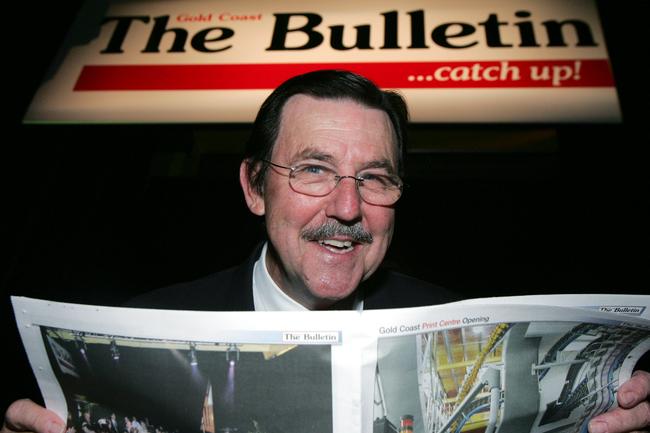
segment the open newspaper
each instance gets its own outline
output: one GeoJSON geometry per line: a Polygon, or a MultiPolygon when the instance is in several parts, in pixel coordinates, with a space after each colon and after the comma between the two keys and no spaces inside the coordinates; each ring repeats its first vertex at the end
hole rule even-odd
{"type": "Polygon", "coordinates": [[[640,359],[650,350],[650,296],[602,295],[573,295],[478,299],[422,308],[326,312],[198,312],[120,308],[59,303],[18,297],[12,298],[17,324],[47,406],[68,421],[68,433],[193,433],[204,432],[279,433],[288,432],[348,433],[399,432],[432,433],[482,432],[497,433],[585,432],[588,419],[615,406],[617,387],[628,379],[640,359]]]}

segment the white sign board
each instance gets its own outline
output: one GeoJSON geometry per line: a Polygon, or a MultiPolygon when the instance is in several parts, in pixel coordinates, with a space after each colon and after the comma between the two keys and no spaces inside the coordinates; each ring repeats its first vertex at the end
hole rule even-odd
{"type": "Polygon", "coordinates": [[[292,76],[312,70],[337,68],[355,71],[375,81],[380,87],[400,91],[408,101],[413,122],[620,122],[618,99],[597,9],[593,0],[486,1],[480,0],[409,0],[397,3],[387,0],[333,1],[308,2],[289,0],[262,2],[251,0],[154,1],[89,1],[83,8],[55,71],[40,87],[25,117],[25,122],[251,122],[261,102],[278,84],[292,76]]]}

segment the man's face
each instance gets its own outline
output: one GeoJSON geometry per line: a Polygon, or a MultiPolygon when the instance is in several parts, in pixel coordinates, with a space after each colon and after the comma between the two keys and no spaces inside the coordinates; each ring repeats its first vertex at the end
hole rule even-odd
{"type": "MultiPolygon", "coordinates": [[[[361,199],[354,180],[349,178],[342,179],[329,195],[318,197],[298,193],[289,186],[289,170],[269,166],[266,176],[263,198],[248,188],[246,179],[242,179],[249,206],[254,213],[265,216],[270,245],[267,261],[268,271],[282,290],[295,300],[310,309],[326,308],[352,294],[358,285],[375,271],[383,259],[393,234],[394,207],[368,204],[361,199]],[[317,239],[305,234],[327,223],[346,226],[356,225],[373,237],[371,242],[355,242],[349,234],[327,234],[328,239],[317,239]],[[353,241],[351,246],[340,247],[347,241],[353,241]]],[[[274,146],[271,161],[288,167],[311,163],[326,166],[342,176],[353,176],[365,169],[383,167],[395,174],[397,165],[396,153],[391,125],[387,115],[383,111],[366,107],[347,99],[319,99],[304,95],[296,95],[289,99],[283,109],[278,137],[274,146]]]]}

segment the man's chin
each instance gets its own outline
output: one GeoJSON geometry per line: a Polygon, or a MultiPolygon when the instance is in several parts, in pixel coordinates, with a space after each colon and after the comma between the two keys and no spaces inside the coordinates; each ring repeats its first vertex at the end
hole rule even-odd
{"type": "Polygon", "coordinates": [[[311,290],[312,299],[313,301],[314,309],[325,309],[333,307],[334,305],[351,303],[354,298],[354,293],[357,285],[351,287],[346,285],[345,287],[340,287],[334,288],[330,287],[326,288],[319,288],[311,290]]]}

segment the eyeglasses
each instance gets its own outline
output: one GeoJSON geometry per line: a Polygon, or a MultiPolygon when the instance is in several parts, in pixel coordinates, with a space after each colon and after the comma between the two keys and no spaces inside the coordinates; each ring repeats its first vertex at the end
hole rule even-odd
{"type": "Polygon", "coordinates": [[[349,178],[354,180],[358,191],[362,199],[369,204],[384,206],[389,206],[395,203],[401,196],[404,184],[398,176],[386,173],[383,169],[375,168],[367,169],[354,176],[340,176],[331,167],[314,163],[300,164],[292,167],[280,165],[268,160],[262,161],[275,167],[289,170],[289,185],[295,191],[302,194],[319,197],[329,195],[342,179],[349,178]]]}

